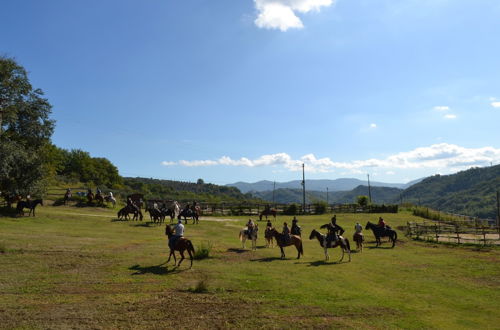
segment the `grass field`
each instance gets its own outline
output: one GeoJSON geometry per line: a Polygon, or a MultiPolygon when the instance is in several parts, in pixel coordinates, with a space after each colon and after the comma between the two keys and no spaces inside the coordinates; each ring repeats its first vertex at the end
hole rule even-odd
{"type": "MultiPolygon", "coordinates": [[[[211,258],[195,261],[191,270],[187,259],[179,269],[165,263],[168,251],[163,227],[141,222],[116,221],[113,210],[86,208],[44,206],[37,209],[37,218],[0,217],[0,327],[5,328],[188,328],[412,328],[500,328],[500,248],[493,247],[458,246],[411,241],[398,229],[399,241],[393,250],[387,242],[375,249],[372,233],[364,232],[367,239],[364,252],[352,254],[352,262],[336,263],[340,250],[330,250],[331,262],[324,262],[324,254],[317,241],[308,241],[310,231],[328,221],[329,215],[298,217],[303,231],[305,257],[297,261],[295,248],[287,247],[287,260],[279,260],[279,248],[267,249],[264,245],[262,221],[257,251],[241,251],[238,233],[247,218],[237,217],[226,221],[204,220],[198,225],[186,225],[186,235],[195,245],[212,244],[211,258]],[[199,283],[205,284],[209,291],[196,293],[199,283]]],[[[347,229],[345,237],[352,238],[354,222],[376,221],[378,215],[337,214],[338,223],[347,229]]],[[[409,214],[384,214],[387,223],[397,228],[418,219],[409,214]]],[[[279,229],[283,221],[290,221],[290,217],[278,217],[279,229]]]]}

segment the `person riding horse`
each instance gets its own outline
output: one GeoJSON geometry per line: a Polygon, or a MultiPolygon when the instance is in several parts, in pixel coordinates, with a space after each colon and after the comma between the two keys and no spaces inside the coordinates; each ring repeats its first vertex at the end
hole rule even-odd
{"type": "Polygon", "coordinates": [[[247,230],[246,233],[248,237],[248,239],[252,239],[252,235],[255,227],[255,225],[252,219],[249,219],[246,225],[247,226],[247,230]]]}
{"type": "Polygon", "coordinates": [[[297,220],[295,216],[294,219],[292,221],[291,234],[294,235],[301,236],[301,227],[297,225],[298,220],[297,220]]]}
{"type": "Polygon", "coordinates": [[[327,245],[328,246],[329,246],[333,243],[337,242],[338,238],[338,236],[340,236],[344,233],[344,229],[340,226],[336,224],[336,215],[335,215],[331,218],[331,222],[320,227],[322,229],[327,228],[328,232],[326,237],[327,245]]]}
{"type": "Polygon", "coordinates": [[[177,242],[184,234],[184,225],[182,224],[182,220],[179,219],[177,224],[174,229],[175,231],[175,235],[172,235],[170,239],[169,240],[169,247],[172,251],[175,247],[177,242]]]}
{"type": "Polygon", "coordinates": [[[381,228],[387,229],[386,228],[390,229],[390,226],[389,228],[382,217],[379,217],[378,226],[381,228]]]}
{"type": "Polygon", "coordinates": [[[287,244],[288,243],[291,241],[291,235],[290,230],[287,223],[285,221],[284,223],[282,233],[284,236],[284,238],[287,244]]]}

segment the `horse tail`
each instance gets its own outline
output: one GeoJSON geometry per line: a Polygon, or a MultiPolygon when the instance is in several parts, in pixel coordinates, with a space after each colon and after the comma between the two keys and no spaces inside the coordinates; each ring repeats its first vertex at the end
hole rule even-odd
{"type": "Polygon", "coordinates": [[[394,229],[394,236],[393,241],[395,242],[397,239],[397,233],[394,229]]]}
{"type": "Polygon", "coordinates": [[[194,247],[191,241],[189,240],[187,240],[187,248],[189,252],[190,250],[193,254],[194,256],[195,251],[194,247]]]}
{"type": "Polygon", "coordinates": [[[299,253],[303,256],[304,256],[303,247],[302,241],[300,241],[299,249],[299,253]]]}
{"type": "Polygon", "coordinates": [[[347,251],[348,251],[352,250],[350,248],[350,243],[348,239],[346,237],[345,240],[347,251]]]}
{"type": "Polygon", "coordinates": [[[241,230],[239,233],[239,240],[242,241],[243,235],[241,230]]]}

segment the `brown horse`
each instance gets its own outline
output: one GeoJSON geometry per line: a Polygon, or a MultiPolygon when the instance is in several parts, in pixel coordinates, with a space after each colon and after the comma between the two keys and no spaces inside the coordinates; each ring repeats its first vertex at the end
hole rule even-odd
{"type": "Polygon", "coordinates": [[[276,220],[276,215],[277,213],[276,209],[269,209],[265,208],[259,215],[259,220],[262,221],[262,218],[264,215],[267,221],[268,217],[269,216],[273,216],[273,220],[276,220]]]}
{"type": "Polygon", "coordinates": [[[361,252],[362,252],[363,248],[364,237],[363,233],[359,232],[361,233],[354,233],[353,237],[353,241],[355,241],[357,245],[357,250],[361,252]]]}
{"type": "Polygon", "coordinates": [[[94,194],[90,191],[89,191],[86,196],[87,198],[88,205],[89,204],[91,204],[94,199],[94,194]]]}
{"type": "Polygon", "coordinates": [[[272,228],[271,227],[267,227],[265,231],[265,235],[266,245],[267,248],[272,247],[274,247],[273,236],[272,228]]]}
{"type": "Polygon", "coordinates": [[[63,201],[63,202],[65,206],[66,204],[72,197],[72,193],[70,191],[66,191],[66,193],[65,193],[63,201]]]}
{"type": "MultiPolygon", "coordinates": [[[[184,255],[184,251],[188,250],[187,251],[190,257],[191,262],[190,267],[191,269],[193,262],[193,256],[195,252],[192,242],[190,240],[183,237],[180,237],[175,243],[174,249],[170,248],[170,253],[168,258],[167,263],[170,261],[172,254],[174,258],[174,265],[176,264],[176,260],[175,251],[179,251],[181,255],[181,258],[177,266],[180,266],[181,262],[185,259],[184,255]]],[[[165,231],[165,235],[167,235],[170,240],[174,234],[174,232],[171,226],[167,224],[165,231]]]]}
{"type": "Polygon", "coordinates": [[[285,257],[284,247],[293,245],[297,248],[298,254],[297,259],[300,259],[301,254],[303,257],[303,248],[302,241],[300,237],[295,235],[290,235],[289,240],[284,234],[280,233],[274,228],[273,229],[272,227],[271,232],[273,236],[276,240],[277,244],[280,248],[281,252],[281,259],[284,259],[285,257]]]}
{"type": "Polygon", "coordinates": [[[94,196],[95,201],[100,205],[103,205],[104,203],[104,196],[103,198],[102,194],[98,193],[94,196]]]}
{"type": "Polygon", "coordinates": [[[8,207],[8,208],[12,208],[12,204],[17,203],[22,200],[22,196],[18,194],[8,195],[10,194],[5,194],[4,197],[6,203],[8,207]]]}
{"type": "Polygon", "coordinates": [[[351,261],[350,246],[348,239],[341,236],[339,236],[339,239],[335,241],[330,243],[330,245],[327,244],[327,240],[325,235],[322,234],[314,229],[313,229],[310,235],[309,239],[313,239],[316,238],[319,242],[321,247],[323,247],[325,255],[325,259],[329,261],[329,256],[327,250],[329,248],[334,248],[338,246],[340,246],[342,251],[342,255],[340,260],[338,261],[340,262],[342,261],[344,257],[344,253],[347,252],[349,256],[349,261],[351,261]]]}
{"type": "Polygon", "coordinates": [[[19,201],[17,204],[16,210],[19,216],[24,216],[24,208],[28,208],[30,210],[28,216],[34,215],[33,216],[34,218],[35,214],[35,209],[38,204],[39,204],[43,206],[43,200],[41,199],[36,199],[38,200],[28,201],[19,201]]]}

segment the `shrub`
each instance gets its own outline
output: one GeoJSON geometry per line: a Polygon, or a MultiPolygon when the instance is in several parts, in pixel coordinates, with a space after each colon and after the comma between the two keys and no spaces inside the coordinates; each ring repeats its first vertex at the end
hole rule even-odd
{"type": "Polygon", "coordinates": [[[194,255],[194,259],[196,260],[200,260],[211,257],[210,256],[210,253],[213,247],[213,244],[209,241],[205,243],[201,243],[197,248],[194,255]]]}
{"type": "Polygon", "coordinates": [[[313,204],[315,212],[315,214],[324,214],[327,210],[328,205],[326,202],[322,201],[318,201],[313,204]]]}
{"type": "Polygon", "coordinates": [[[300,206],[298,204],[294,203],[290,204],[284,209],[284,214],[287,215],[296,215],[298,214],[300,210],[300,206]]]}
{"type": "Polygon", "coordinates": [[[208,291],[208,284],[206,280],[204,279],[199,281],[198,281],[195,287],[192,287],[188,289],[189,292],[196,293],[204,293],[208,291]]]}

